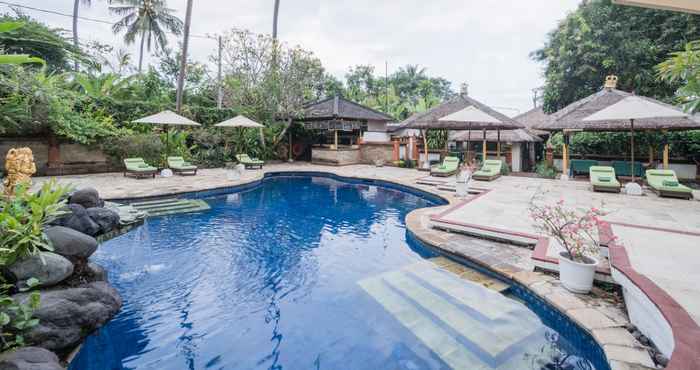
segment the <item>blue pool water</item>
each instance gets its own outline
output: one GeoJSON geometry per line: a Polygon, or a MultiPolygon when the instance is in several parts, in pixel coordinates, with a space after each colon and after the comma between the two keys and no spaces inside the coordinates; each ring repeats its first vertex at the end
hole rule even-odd
{"type": "Polygon", "coordinates": [[[149,219],[145,226],[102,245],[93,258],[108,270],[110,279],[125,300],[121,312],[99,332],[89,337],[71,366],[71,370],[156,369],[548,369],[608,369],[601,351],[586,334],[519,287],[513,287],[512,299],[462,279],[437,267],[430,259],[439,256],[406,235],[404,216],[413,209],[435,205],[435,200],[397,189],[366,183],[347,183],[329,177],[268,177],[260,185],[241,192],[204,198],[212,207],[211,211],[149,219]]]}

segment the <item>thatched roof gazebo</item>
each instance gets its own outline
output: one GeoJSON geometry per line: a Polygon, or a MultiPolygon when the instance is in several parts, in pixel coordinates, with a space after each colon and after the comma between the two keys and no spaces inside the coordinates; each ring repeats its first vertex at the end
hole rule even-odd
{"type": "MultiPolygon", "coordinates": [[[[635,97],[666,110],[673,110],[680,113],[675,117],[671,117],[643,118],[634,120],[634,129],[663,131],[700,129],[700,121],[695,117],[683,114],[678,108],[651,98],[636,95],[616,89],[617,76],[607,76],[604,88],[600,91],[571,104],[549,116],[549,120],[534,126],[534,128],[553,132],[562,131],[565,135],[565,143],[563,149],[564,168],[568,167],[568,134],[583,131],[604,132],[629,131],[631,128],[629,119],[603,120],[586,120],[591,116],[630,97],[635,97]]],[[[664,168],[668,168],[669,145],[664,143],[663,162],[664,168]]]]}
{"type": "MultiPolygon", "coordinates": [[[[497,136],[500,137],[500,130],[509,130],[523,128],[521,124],[484,104],[468,96],[464,86],[462,92],[445,102],[424,112],[414,114],[403,122],[400,128],[420,129],[424,140],[424,148],[426,155],[426,162],[428,157],[427,130],[431,129],[464,130],[480,129],[485,132],[487,130],[497,130],[497,136]]],[[[483,141],[483,158],[486,159],[486,141],[483,141]]],[[[500,140],[498,140],[497,151],[497,156],[500,157],[500,140]]],[[[483,133],[484,139],[487,134],[483,133]]]]}
{"type": "MultiPolygon", "coordinates": [[[[339,151],[339,145],[338,132],[341,131],[354,133],[350,141],[354,142],[355,133],[361,132],[364,127],[368,127],[371,131],[373,129],[386,131],[386,124],[395,120],[394,118],[386,114],[363,105],[354,102],[339,96],[335,96],[305,105],[301,113],[291,121],[303,124],[307,129],[332,131],[334,137],[333,141],[334,143],[330,150],[335,151],[339,151]]],[[[325,153],[326,156],[335,157],[336,155],[332,153],[325,153]]],[[[351,147],[346,147],[342,150],[357,150],[351,147]]],[[[319,156],[323,149],[317,149],[319,156]]],[[[312,150],[312,162],[314,159],[314,153],[312,150]]]]}
{"type": "Polygon", "coordinates": [[[513,117],[513,121],[514,120],[522,124],[525,128],[528,133],[532,135],[541,136],[545,136],[551,134],[547,131],[534,128],[545,124],[550,120],[550,116],[544,112],[542,106],[538,106],[526,112],[513,117]]]}

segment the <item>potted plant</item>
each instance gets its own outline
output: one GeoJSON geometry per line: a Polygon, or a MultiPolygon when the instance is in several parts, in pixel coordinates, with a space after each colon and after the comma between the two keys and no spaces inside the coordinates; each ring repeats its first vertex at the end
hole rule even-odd
{"type": "Polygon", "coordinates": [[[559,269],[560,279],[565,288],[575,293],[588,293],[592,287],[596,267],[600,261],[596,258],[599,254],[598,225],[603,221],[599,218],[607,213],[595,207],[584,210],[568,208],[564,205],[564,201],[562,200],[553,205],[537,205],[531,201],[530,210],[530,215],[533,220],[538,231],[557,240],[564,249],[559,255],[559,269]]]}

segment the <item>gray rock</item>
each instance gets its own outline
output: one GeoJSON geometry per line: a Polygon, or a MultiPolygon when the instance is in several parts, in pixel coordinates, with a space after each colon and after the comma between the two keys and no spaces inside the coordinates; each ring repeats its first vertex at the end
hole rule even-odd
{"type": "Polygon", "coordinates": [[[87,188],[79,189],[72,194],[69,201],[70,204],[78,204],[84,207],[84,208],[103,207],[104,201],[100,199],[98,191],[95,188],[87,188]]]}
{"type": "Polygon", "coordinates": [[[88,262],[87,266],[87,270],[88,270],[90,274],[92,274],[93,281],[108,281],[108,274],[106,270],[101,266],[93,262],[88,262]]]}
{"type": "Polygon", "coordinates": [[[22,288],[26,287],[26,281],[33,277],[38,279],[40,288],[54,285],[66,279],[73,273],[74,267],[70,261],[61,255],[49,252],[41,252],[37,254],[29,256],[17,261],[6,269],[17,282],[18,287],[22,288]]]}
{"type": "Polygon", "coordinates": [[[99,225],[100,229],[100,233],[104,234],[113,230],[119,227],[120,221],[120,217],[118,213],[112,210],[105,208],[94,207],[86,209],[87,213],[92,220],[99,225]]]}
{"type": "Polygon", "coordinates": [[[65,369],[60,365],[58,356],[47,349],[36,347],[23,347],[0,354],[0,370],[61,370],[65,369]]]}
{"type": "Polygon", "coordinates": [[[87,258],[95,252],[98,246],[97,240],[91,236],[67,227],[59,226],[53,226],[44,230],[47,237],[51,242],[55,253],[65,256],[87,258]]]}
{"type": "MultiPolygon", "coordinates": [[[[39,324],[26,333],[25,338],[28,343],[58,352],[71,349],[87,336],[110,320],[119,310],[122,304],[121,298],[115,289],[106,282],[93,282],[88,284],[73,288],[49,290],[42,290],[40,307],[34,311],[34,316],[39,319],[39,324]]],[[[21,302],[27,302],[28,297],[25,292],[12,297],[21,302]]]]}
{"type": "Polygon", "coordinates": [[[84,207],[78,204],[69,204],[68,207],[70,209],[71,213],[60,220],[58,224],[75,230],[88,235],[94,236],[98,234],[100,230],[100,226],[91,219],[84,207]]]}

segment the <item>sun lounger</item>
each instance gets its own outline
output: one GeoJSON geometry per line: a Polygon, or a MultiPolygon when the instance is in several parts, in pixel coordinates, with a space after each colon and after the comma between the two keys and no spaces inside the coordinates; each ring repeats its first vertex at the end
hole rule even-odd
{"type": "Polygon", "coordinates": [[[240,154],[236,155],[236,160],[237,158],[238,162],[244,165],[246,169],[253,168],[262,168],[264,164],[264,161],[259,160],[256,158],[250,158],[247,154],[243,153],[245,154],[240,154]]]}
{"type": "Polygon", "coordinates": [[[498,160],[485,160],[480,170],[476,171],[472,176],[473,179],[478,180],[487,181],[491,181],[501,176],[502,166],[502,161],[498,160]]]}
{"type": "Polygon", "coordinates": [[[673,197],[688,199],[692,199],[693,197],[692,190],[684,185],[680,184],[673,170],[646,170],[646,180],[651,189],[660,196],[673,197]]]}
{"type": "Polygon", "coordinates": [[[153,176],[153,179],[158,171],[157,168],[149,165],[141,158],[126,158],[123,160],[125,167],[124,176],[130,175],[136,177],[136,178],[153,176]]]}
{"type": "Polygon", "coordinates": [[[570,163],[570,170],[571,176],[575,177],[575,176],[580,174],[584,174],[588,175],[590,173],[588,169],[592,166],[597,166],[599,161],[593,160],[573,159],[570,163]]]}
{"type": "Polygon", "coordinates": [[[611,192],[620,192],[620,183],[617,181],[615,171],[613,167],[605,166],[589,166],[589,175],[590,183],[594,191],[611,192]]]}
{"type": "Polygon", "coordinates": [[[433,176],[440,176],[444,177],[453,175],[457,172],[459,164],[459,158],[455,157],[445,157],[442,164],[433,166],[431,167],[430,174],[433,176]]]}
{"type": "Polygon", "coordinates": [[[172,156],[167,158],[168,167],[175,173],[182,175],[189,174],[196,175],[198,167],[184,160],[183,157],[176,156],[172,156]]]}

